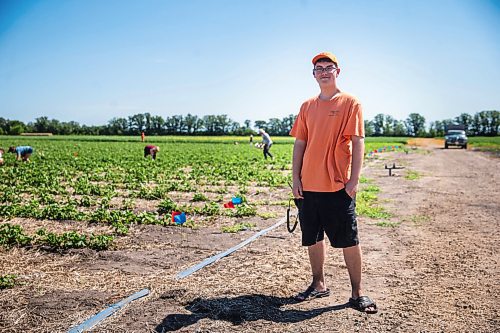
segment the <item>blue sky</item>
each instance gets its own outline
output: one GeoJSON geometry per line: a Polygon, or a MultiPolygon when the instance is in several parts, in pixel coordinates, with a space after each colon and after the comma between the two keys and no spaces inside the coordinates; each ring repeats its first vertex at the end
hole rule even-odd
{"type": "Polygon", "coordinates": [[[241,123],[246,119],[265,120],[297,113],[302,102],[318,93],[318,87],[311,73],[311,58],[320,51],[331,51],[337,55],[341,69],[339,88],[358,96],[364,106],[365,119],[372,119],[378,113],[389,114],[402,121],[412,112],[420,113],[429,121],[451,118],[465,112],[471,114],[484,110],[500,109],[500,3],[496,1],[446,1],[367,1],[201,0],[169,1],[85,0],[45,1],[0,0],[0,117],[29,122],[40,116],[92,125],[105,123],[112,118],[147,112],[165,117],[180,114],[224,114],[241,123]]]}

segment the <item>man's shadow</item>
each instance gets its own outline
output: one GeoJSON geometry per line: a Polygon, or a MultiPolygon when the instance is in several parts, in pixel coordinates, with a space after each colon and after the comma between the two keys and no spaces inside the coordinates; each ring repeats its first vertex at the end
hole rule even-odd
{"type": "Polygon", "coordinates": [[[192,313],[190,314],[169,314],[154,330],[161,333],[175,330],[192,325],[202,319],[207,318],[214,320],[224,320],[230,322],[234,325],[239,325],[246,321],[254,321],[262,319],[279,323],[294,323],[313,318],[329,311],[337,311],[349,307],[348,303],[309,310],[290,310],[281,308],[281,306],[299,303],[291,297],[286,298],[255,294],[228,298],[227,297],[211,299],[196,298],[184,307],[192,313]]]}

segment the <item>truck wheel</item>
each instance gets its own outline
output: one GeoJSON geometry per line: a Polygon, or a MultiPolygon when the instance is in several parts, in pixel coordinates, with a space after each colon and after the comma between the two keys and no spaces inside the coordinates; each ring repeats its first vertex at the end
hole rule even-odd
{"type": "Polygon", "coordinates": [[[448,149],[448,145],[449,144],[445,143],[445,149],[448,149]]]}
{"type": "Polygon", "coordinates": [[[463,149],[467,149],[467,144],[466,144],[462,146],[463,149]]]}

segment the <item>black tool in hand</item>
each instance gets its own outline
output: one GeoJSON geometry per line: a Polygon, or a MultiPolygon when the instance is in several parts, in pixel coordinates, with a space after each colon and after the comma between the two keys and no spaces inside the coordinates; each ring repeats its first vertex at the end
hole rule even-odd
{"type": "Polygon", "coordinates": [[[287,230],[291,233],[293,233],[297,226],[299,219],[300,210],[301,210],[303,202],[303,199],[299,199],[295,198],[294,199],[290,199],[289,202],[287,212],[287,230]],[[291,204],[292,200],[293,200],[298,210],[297,215],[295,216],[295,220],[292,227],[291,222],[291,218],[290,214],[291,208],[291,204]]]}

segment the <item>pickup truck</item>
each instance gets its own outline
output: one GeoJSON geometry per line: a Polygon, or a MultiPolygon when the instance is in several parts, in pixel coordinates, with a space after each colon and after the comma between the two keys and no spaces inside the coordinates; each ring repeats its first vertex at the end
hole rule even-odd
{"type": "Polygon", "coordinates": [[[467,145],[468,139],[465,132],[464,128],[460,126],[456,126],[452,128],[448,128],[445,135],[445,149],[448,149],[449,146],[458,146],[464,149],[467,149],[467,145]]]}

